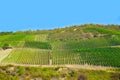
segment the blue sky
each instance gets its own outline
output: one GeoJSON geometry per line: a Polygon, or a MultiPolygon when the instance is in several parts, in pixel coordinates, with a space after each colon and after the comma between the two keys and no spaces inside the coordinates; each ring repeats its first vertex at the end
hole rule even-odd
{"type": "Polygon", "coordinates": [[[108,24],[120,24],[120,0],[0,0],[0,31],[16,31],[20,30],[37,29],[51,29],[55,28],[68,26],[72,25],[76,25],[89,23],[108,24]]]}

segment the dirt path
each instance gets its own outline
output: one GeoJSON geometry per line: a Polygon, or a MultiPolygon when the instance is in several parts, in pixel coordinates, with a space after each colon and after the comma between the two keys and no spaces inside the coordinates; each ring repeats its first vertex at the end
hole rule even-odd
{"type": "Polygon", "coordinates": [[[1,62],[1,61],[11,53],[12,49],[8,49],[6,50],[0,50],[0,64],[1,62]]]}
{"type": "Polygon", "coordinates": [[[102,66],[88,65],[87,64],[83,65],[39,65],[25,64],[21,64],[9,63],[7,64],[6,62],[5,64],[1,64],[4,66],[10,64],[15,66],[19,66],[30,67],[44,67],[42,68],[47,67],[65,67],[75,69],[82,69],[95,70],[101,70],[114,69],[114,67],[110,67],[102,66]]]}

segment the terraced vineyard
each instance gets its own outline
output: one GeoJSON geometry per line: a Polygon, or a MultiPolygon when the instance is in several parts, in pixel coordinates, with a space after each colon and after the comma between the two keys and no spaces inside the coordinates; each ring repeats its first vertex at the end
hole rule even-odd
{"type": "Polygon", "coordinates": [[[49,60],[50,56],[49,55],[50,53],[49,52],[51,51],[47,50],[36,49],[28,48],[21,48],[13,50],[9,56],[2,61],[3,65],[4,63],[19,64],[30,64],[41,65],[39,64],[44,65],[49,65],[49,60]]]}
{"type": "Polygon", "coordinates": [[[29,41],[34,40],[35,36],[36,35],[30,35],[20,34],[16,35],[18,34],[14,35],[10,35],[0,36],[0,46],[1,48],[4,44],[8,43],[6,44],[9,44],[14,47],[21,47],[25,41],[29,41]]]}
{"type": "MultiPolygon", "coordinates": [[[[103,36],[95,37],[91,37],[80,39],[75,38],[71,39],[72,37],[69,40],[68,37],[65,39],[61,39],[57,38],[60,36],[56,36],[58,33],[58,35],[63,34],[63,31],[57,31],[61,33],[59,34],[58,32],[56,35],[51,35],[54,33],[38,34],[22,34],[10,35],[0,36],[0,47],[2,47],[5,43],[9,44],[13,47],[13,51],[0,63],[3,64],[15,64],[38,65],[68,65],[66,64],[73,65],[86,65],[84,64],[90,65],[101,66],[116,67],[120,67],[120,37],[119,32],[105,29],[105,32],[104,29],[88,28],[88,27],[85,29],[86,28],[82,29],[88,31],[89,29],[91,33],[92,30],[100,32],[102,29],[102,33],[99,34],[104,34],[103,36]],[[55,40],[50,38],[56,37],[55,40]],[[115,33],[115,34],[112,33],[116,32],[115,33]],[[108,35],[107,33],[108,31],[108,35]]],[[[77,31],[77,28],[72,30],[70,31],[77,31]]],[[[79,35],[78,32],[75,33],[78,34],[77,36],[79,35]]],[[[87,34],[88,37],[88,33],[84,34],[85,35],[87,34]]]]}
{"type": "Polygon", "coordinates": [[[105,66],[120,67],[120,57],[119,59],[120,53],[120,46],[119,48],[120,42],[120,38],[117,34],[117,36],[109,36],[97,38],[87,39],[88,40],[72,41],[60,41],[52,42],[52,51],[53,57],[52,55],[53,59],[53,64],[57,65],[66,64],[76,64],[80,65],[82,64],[95,65],[100,66],[98,65],[105,66]]]}
{"type": "Polygon", "coordinates": [[[47,42],[48,36],[48,34],[39,34],[41,35],[36,35],[35,37],[35,41],[46,42],[47,42]]]}
{"type": "MultiPolygon", "coordinates": [[[[51,50],[49,49],[51,49],[49,44],[46,41],[47,38],[45,37],[48,35],[32,35],[28,34],[30,35],[9,35],[6,39],[6,36],[4,42],[1,42],[1,46],[6,43],[11,44],[9,45],[14,46],[14,48],[12,52],[3,60],[1,64],[24,64],[39,65],[49,65],[50,54],[51,50]],[[45,36],[44,38],[46,39],[42,39],[43,36],[45,36]]],[[[4,37],[3,35],[2,37],[4,37]]]]}

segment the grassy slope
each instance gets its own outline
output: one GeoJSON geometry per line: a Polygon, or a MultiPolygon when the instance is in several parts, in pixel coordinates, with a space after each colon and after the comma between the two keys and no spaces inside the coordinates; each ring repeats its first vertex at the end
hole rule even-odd
{"type": "Polygon", "coordinates": [[[87,27],[83,29],[85,30],[85,31],[97,33],[106,34],[111,34],[114,35],[112,34],[116,35],[120,35],[120,32],[115,30],[105,29],[107,28],[94,27],[87,27]]]}
{"type": "Polygon", "coordinates": [[[47,68],[33,67],[25,67],[9,66],[3,66],[1,67],[0,68],[0,79],[5,80],[18,80],[22,79],[23,80],[35,79],[42,80],[40,79],[45,80],[59,80],[63,79],[68,80],[119,80],[120,74],[119,72],[113,72],[115,71],[110,72],[111,70],[102,71],[100,70],[91,70],[77,69],[73,70],[75,69],[63,68],[59,67],[49,68],[45,67],[47,68]]]}

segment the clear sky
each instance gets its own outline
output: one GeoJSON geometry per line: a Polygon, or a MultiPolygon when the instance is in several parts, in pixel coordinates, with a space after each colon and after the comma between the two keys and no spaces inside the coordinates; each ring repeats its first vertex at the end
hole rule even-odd
{"type": "Polygon", "coordinates": [[[20,30],[37,29],[50,29],[72,25],[76,25],[89,23],[108,24],[120,24],[120,0],[0,0],[0,31],[16,31],[20,30]]]}

